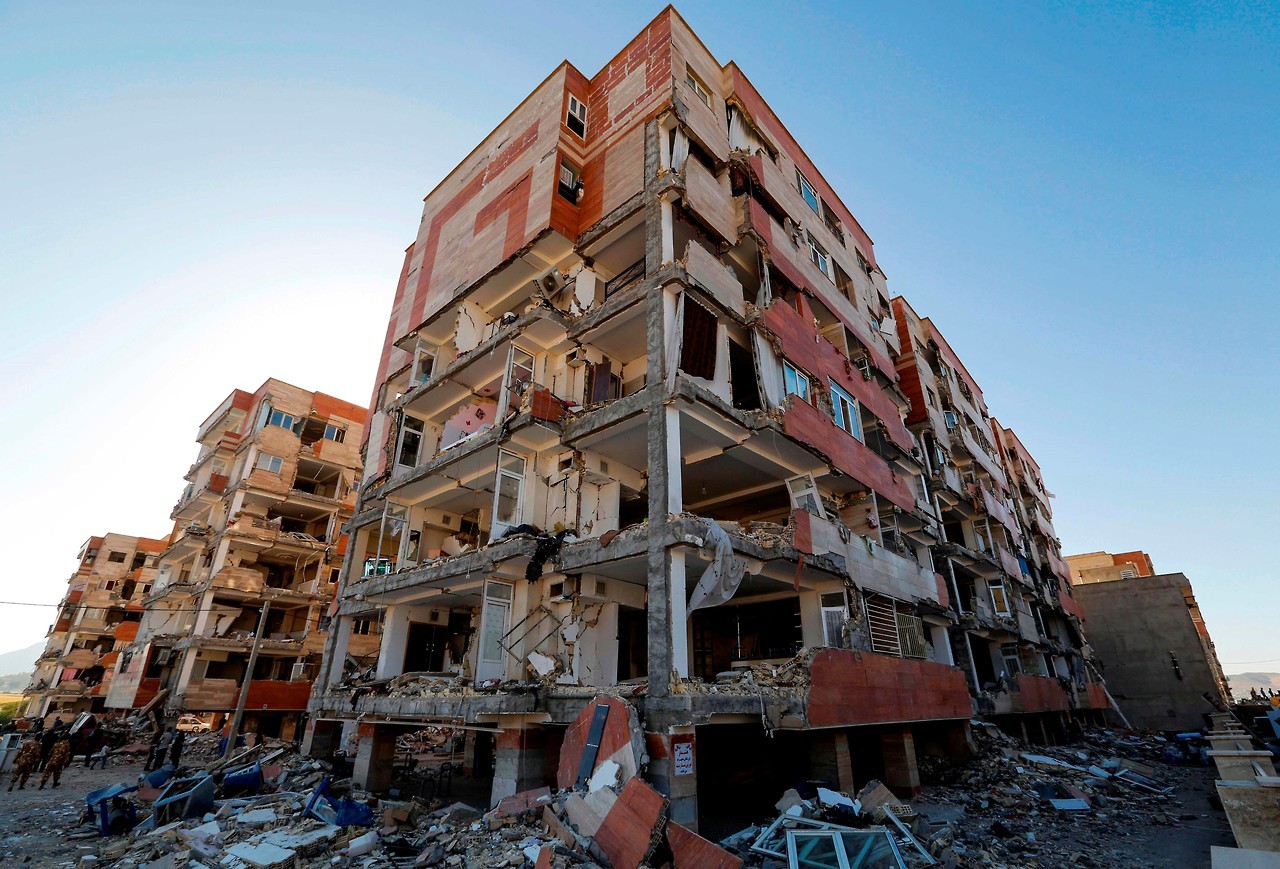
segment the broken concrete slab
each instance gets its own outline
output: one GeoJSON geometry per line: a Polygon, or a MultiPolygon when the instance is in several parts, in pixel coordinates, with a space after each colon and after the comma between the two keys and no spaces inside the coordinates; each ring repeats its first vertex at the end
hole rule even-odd
{"type": "Polygon", "coordinates": [[[295,857],[294,851],[264,842],[254,844],[247,842],[242,842],[230,846],[227,850],[227,854],[237,858],[255,869],[283,869],[294,865],[295,857]]]}
{"type": "Polygon", "coordinates": [[[674,869],[739,869],[743,864],[743,860],[717,845],[675,822],[669,822],[666,827],[666,835],[674,869]]]}
{"type": "Polygon", "coordinates": [[[602,761],[611,760],[618,763],[622,780],[633,777],[647,760],[643,732],[634,706],[620,698],[600,695],[587,705],[567,729],[562,742],[557,774],[557,787],[561,789],[573,787],[577,780],[596,708],[602,705],[608,706],[609,710],[596,752],[596,759],[588,773],[588,778],[602,761]]]}
{"type": "Polygon", "coordinates": [[[1211,869],[1280,869],[1280,853],[1253,849],[1235,848],[1215,845],[1211,847],[1211,869]]]}
{"type": "Polygon", "coordinates": [[[662,840],[662,831],[668,808],[668,800],[639,778],[632,778],[626,784],[598,830],[594,840],[613,866],[635,866],[647,861],[662,840]]]}

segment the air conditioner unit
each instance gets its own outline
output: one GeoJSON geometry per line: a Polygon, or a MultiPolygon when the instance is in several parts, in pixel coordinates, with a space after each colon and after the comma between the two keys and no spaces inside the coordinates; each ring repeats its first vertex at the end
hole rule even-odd
{"type": "Polygon", "coordinates": [[[567,284],[567,276],[562,273],[557,269],[553,268],[548,274],[543,277],[540,282],[543,288],[546,292],[554,294],[564,288],[567,284]]]}
{"type": "Polygon", "coordinates": [[[594,578],[585,579],[583,578],[578,578],[579,594],[580,599],[586,601],[603,601],[607,599],[607,581],[602,579],[594,578]]]}
{"type": "Polygon", "coordinates": [[[588,363],[585,348],[578,346],[565,355],[565,364],[570,367],[579,367],[588,363]]]}

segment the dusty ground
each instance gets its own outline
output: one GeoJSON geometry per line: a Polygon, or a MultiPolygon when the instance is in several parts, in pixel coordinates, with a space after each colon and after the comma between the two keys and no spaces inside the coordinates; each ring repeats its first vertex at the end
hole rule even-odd
{"type": "Polygon", "coordinates": [[[117,763],[107,769],[86,770],[81,763],[65,769],[60,787],[39,790],[39,773],[29,781],[25,790],[8,791],[10,780],[8,772],[0,776],[0,866],[48,867],[73,866],[81,854],[95,854],[97,841],[68,839],[84,808],[84,796],[92,791],[118,781],[135,782],[142,763],[117,763]]]}

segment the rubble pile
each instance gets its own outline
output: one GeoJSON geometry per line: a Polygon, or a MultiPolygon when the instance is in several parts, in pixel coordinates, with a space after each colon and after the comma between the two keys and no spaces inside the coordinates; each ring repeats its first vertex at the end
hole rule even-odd
{"type": "Polygon", "coordinates": [[[1123,840],[1138,830],[1204,822],[1201,815],[1186,812],[1170,780],[1177,780],[1179,771],[1168,763],[1199,763],[1200,751],[1181,748],[1165,737],[1109,731],[1087,731],[1081,741],[1066,747],[1029,747],[990,724],[973,720],[971,726],[976,757],[966,766],[951,768],[936,758],[921,764],[921,774],[949,784],[927,788],[926,797],[915,801],[916,809],[929,818],[947,819],[945,827],[930,837],[931,851],[961,867],[1088,866],[1143,865],[1141,856],[1123,847],[1123,840]]]}

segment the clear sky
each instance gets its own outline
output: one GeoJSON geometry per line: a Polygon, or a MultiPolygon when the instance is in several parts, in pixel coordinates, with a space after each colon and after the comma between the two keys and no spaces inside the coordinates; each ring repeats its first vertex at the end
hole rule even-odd
{"type": "MultiPolygon", "coordinates": [[[[1280,13],[1267,3],[767,4],[683,3],[679,10],[722,62],[737,60],[870,232],[891,287],[936,321],[981,385],[1000,421],[1015,428],[1043,466],[1066,551],[1146,549],[1159,569],[1190,575],[1227,671],[1280,669],[1279,633],[1275,630],[1277,502],[1277,279],[1280,268],[1280,13]]],[[[415,236],[423,195],[565,57],[591,75],[662,7],[596,3],[258,4],[0,3],[0,482],[0,600],[56,602],[84,538],[106,532],[165,535],[200,422],[232,388],[254,389],[269,375],[365,404],[404,249],[415,236]]],[[[41,640],[54,610],[0,605],[0,652],[41,640]]]]}

